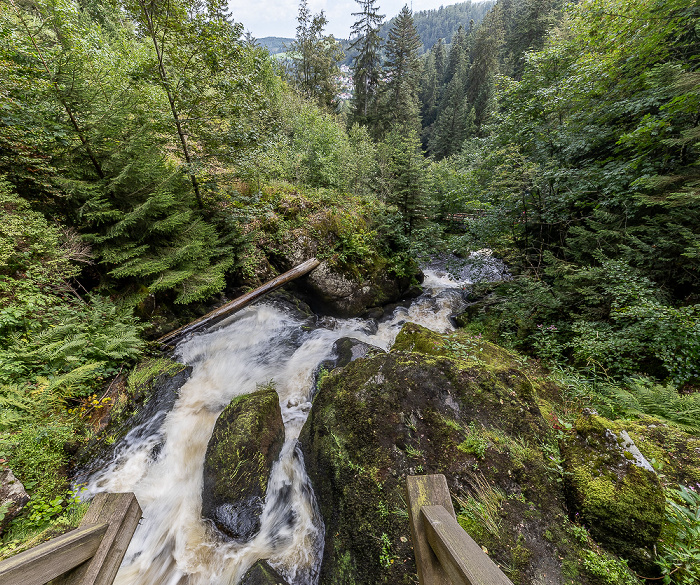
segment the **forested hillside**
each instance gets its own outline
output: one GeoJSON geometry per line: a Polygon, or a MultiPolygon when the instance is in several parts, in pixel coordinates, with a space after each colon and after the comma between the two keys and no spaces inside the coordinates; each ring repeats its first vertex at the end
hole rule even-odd
{"type": "MultiPolygon", "coordinates": [[[[421,53],[428,51],[441,39],[449,44],[455,34],[461,26],[468,30],[478,25],[494,4],[490,1],[473,2],[468,1],[445,6],[442,6],[438,9],[418,11],[413,13],[414,24],[422,43],[421,53]]],[[[388,32],[395,22],[396,17],[389,19],[382,27],[380,33],[383,38],[387,38],[388,32]]]]}
{"type": "MultiPolygon", "coordinates": [[[[355,95],[344,111],[338,104],[337,72],[344,55],[341,46],[325,32],[326,18],[300,3],[298,29],[284,68],[245,35],[223,1],[175,0],[8,0],[0,4],[0,442],[0,464],[7,460],[32,497],[23,512],[4,528],[3,555],[49,530],[75,525],[68,470],[72,456],[101,426],[113,386],[127,387],[126,375],[141,358],[159,353],[151,340],[314,255],[322,260],[333,281],[366,295],[339,313],[356,316],[401,297],[416,280],[418,263],[449,255],[456,263],[476,252],[502,258],[509,269],[506,280],[470,287],[460,335],[502,345],[512,362],[545,374],[562,392],[556,405],[539,401],[557,437],[546,446],[558,482],[571,481],[558,446],[584,407],[606,416],[649,421],[695,435],[700,433],[700,7],[698,0],[580,0],[500,0],[494,4],[469,2],[413,14],[408,7],[385,23],[378,0],[359,0],[349,48],[355,95]]],[[[644,559],[599,553],[573,562],[570,574],[586,583],[640,583],[626,564],[654,571],[652,578],[685,585],[700,581],[698,495],[688,490],[669,495],[667,526],[683,526],[647,548],[644,559]]],[[[460,339],[438,341],[462,363],[472,342],[460,339]]],[[[521,575],[514,556],[511,575],[521,575]]],[[[588,544],[585,525],[576,526],[588,544]]]]}

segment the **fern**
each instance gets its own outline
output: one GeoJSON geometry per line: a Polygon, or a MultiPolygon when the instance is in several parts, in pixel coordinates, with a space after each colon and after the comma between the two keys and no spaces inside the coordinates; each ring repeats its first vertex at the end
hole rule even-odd
{"type": "Polygon", "coordinates": [[[0,431],[15,429],[23,423],[45,418],[53,411],[61,406],[63,402],[62,398],[54,392],[55,388],[46,383],[33,389],[28,385],[21,386],[17,385],[0,385],[0,431]]]}
{"type": "Polygon", "coordinates": [[[672,424],[687,432],[694,434],[700,434],[700,394],[681,395],[673,387],[645,383],[640,380],[633,380],[627,390],[613,385],[608,386],[609,396],[622,406],[631,414],[640,414],[653,416],[664,421],[672,424]]]}

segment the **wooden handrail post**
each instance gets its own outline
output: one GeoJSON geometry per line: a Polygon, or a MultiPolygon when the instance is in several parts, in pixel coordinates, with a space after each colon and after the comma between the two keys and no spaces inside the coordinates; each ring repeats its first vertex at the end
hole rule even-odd
{"type": "Polygon", "coordinates": [[[0,585],[43,585],[50,581],[55,585],[112,585],[117,572],[141,517],[141,509],[133,493],[102,493],[95,496],[79,528],[12,557],[0,563],[0,585]]]}
{"type": "Polygon", "coordinates": [[[133,493],[98,493],[93,499],[81,525],[99,522],[107,522],[109,526],[99,547],[92,558],[65,575],[53,585],[112,585],[132,537],[141,518],[141,509],[133,493]]]}
{"type": "Polygon", "coordinates": [[[418,575],[421,585],[514,585],[500,569],[458,523],[444,475],[428,475],[426,476],[408,476],[406,485],[408,500],[408,508],[418,575]]]}
{"type": "Polygon", "coordinates": [[[445,476],[439,475],[408,476],[406,482],[407,499],[412,538],[419,581],[421,585],[450,585],[450,579],[429,544],[426,532],[424,519],[420,512],[422,506],[438,505],[443,507],[456,518],[445,476]]]}
{"type": "Polygon", "coordinates": [[[18,554],[0,563],[0,585],[42,585],[80,564],[92,558],[97,550],[108,527],[106,523],[87,525],[18,554]]]}
{"type": "Polygon", "coordinates": [[[421,511],[424,521],[428,542],[454,585],[513,585],[501,570],[459,524],[456,519],[441,506],[422,506],[421,511]]]}

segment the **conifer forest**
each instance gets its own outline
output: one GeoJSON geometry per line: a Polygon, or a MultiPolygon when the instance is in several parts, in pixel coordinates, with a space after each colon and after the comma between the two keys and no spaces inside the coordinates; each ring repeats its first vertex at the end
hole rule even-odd
{"type": "MultiPolygon", "coordinates": [[[[85,512],[75,474],[96,451],[119,441],[111,425],[132,408],[146,381],[175,367],[156,340],[314,256],[324,273],[291,291],[322,316],[384,320],[397,305],[421,294],[422,275],[436,262],[455,279],[465,265],[498,259],[504,268],[500,278],[469,279],[447,333],[402,329],[389,355],[422,356],[420,369],[436,380],[436,363],[459,369],[449,384],[480,368],[500,384],[518,375],[528,382],[539,422],[517,432],[479,418],[429,423],[428,406],[393,421],[413,438],[442,436],[451,460],[430,459],[425,444],[395,442],[408,467],[391,472],[366,454],[333,481],[366,476],[374,496],[335,501],[339,528],[328,519],[311,447],[303,453],[326,526],[323,565],[304,582],[270,562],[290,584],[416,583],[400,503],[389,496],[391,477],[432,472],[446,474],[460,522],[514,583],[700,584],[700,1],[690,0],[504,0],[462,3],[422,13],[418,3],[386,16],[379,0],[356,0],[349,41],[329,35],[327,17],[300,0],[295,38],[280,55],[269,55],[222,0],[0,0],[0,478],[21,482],[28,496],[20,505],[0,492],[0,560],[75,527],[85,512]],[[628,460],[640,453],[653,477],[627,497],[629,476],[615,481],[614,505],[592,487],[605,474],[582,453],[599,427],[634,441],[628,460]],[[541,462],[543,482],[509,492],[519,464],[534,479],[534,458],[541,462]],[[556,514],[537,502],[551,489],[565,502],[556,514]],[[340,65],[349,62],[352,88],[341,89],[340,65]],[[541,527],[509,531],[508,516],[541,527]],[[508,376],[491,372],[491,359],[511,364],[508,376]],[[375,496],[380,503],[361,522],[358,510],[375,496]],[[518,460],[501,481],[499,456],[518,460]],[[547,573],[536,563],[543,550],[554,559],[547,573]],[[353,544],[351,530],[368,535],[365,549],[353,544]],[[470,462],[451,480],[456,456],[470,462]],[[610,517],[638,518],[632,528],[610,517]]],[[[348,383],[363,375],[360,362],[385,359],[370,352],[366,358],[319,374],[312,418],[327,425],[327,409],[347,407],[348,383]],[[332,387],[338,402],[324,402],[332,387]]],[[[340,435],[317,452],[352,459],[351,440],[340,435]]],[[[315,440],[305,425],[300,442],[315,440]]],[[[383,428],[372,413],[375,434],[383,428]]]]}

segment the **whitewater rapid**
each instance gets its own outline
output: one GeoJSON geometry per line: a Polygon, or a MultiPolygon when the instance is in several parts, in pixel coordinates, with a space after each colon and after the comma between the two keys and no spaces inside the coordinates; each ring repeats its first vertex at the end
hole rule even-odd
{"type": "Polygon", "coordinates": [[[135,493],[143,511],[143,518],[131,542],[115,582],[119,585],[183,585],[236,584],[256,561],[264,558],[293,585],[316,585],[322,556],[324,529],[296,440],[311,408],[314,374],[320,363],[333,357],[333,344],[340,338],[351,337],[388,351],[403,323],[410,321],[442,333],[453,329],[449,316],[463,307],[463,289],[471,280],[468,270],[455,280],[446,270],[425,269],[424,293],[407,307],[397,307],[391,316],[379,323],[367,320],[323,318],[311,332],[302,327],[303,321],[273,303],[262,302],[243,310],[204,334],[194,335],[177,345],[176,359],[193,367],[171,411],[158,413],[116,445],[112,461],[88,477],[86,498],[102,491],[135,493]],[[242,544],[225,539],[201,514],[204,459],[208,442],[219,414],[235,396],[247,394],[272,381],[279,395],[285,430],[285,442],[279,459],[273,466],[259,533],[251,540],[242,544]]]}

